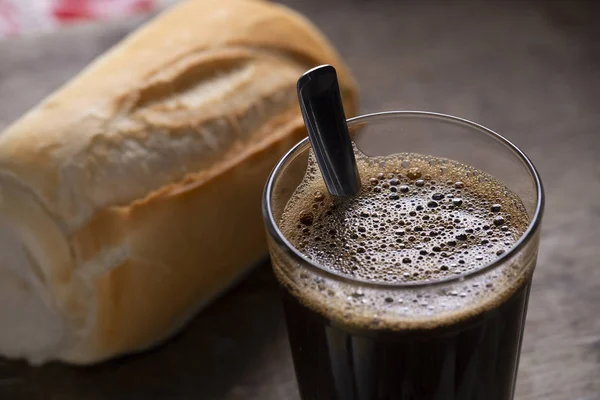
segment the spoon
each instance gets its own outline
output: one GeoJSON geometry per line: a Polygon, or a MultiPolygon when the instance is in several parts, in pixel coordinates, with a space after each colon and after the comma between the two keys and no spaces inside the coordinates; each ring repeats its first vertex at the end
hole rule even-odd
{"type": "Polygon", "coordinates": [[[306,72],[298,79],[297,90],[301,111],[311,144],[320,170],[328,190],[332,195],[340,197],[350,196],[356,193],[360,187],[360,178],[343,108],[337,76],[335,68],[330,65],[321,65],[306,72]]]}

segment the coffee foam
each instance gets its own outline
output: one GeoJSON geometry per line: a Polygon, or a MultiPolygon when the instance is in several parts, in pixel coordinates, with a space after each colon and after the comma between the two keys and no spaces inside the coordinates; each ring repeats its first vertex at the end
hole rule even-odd
{"type": "Polygon", "coordinates": [[[288,203],[281,221],[282,231],[295,247],[319,265],[351,277],[373,282],[429,282],[473,271],[491,262],[511,247],[526,230],[529,220],[526,212],[519,198],[490,176],[464,164],[415,154],[399,154],[385,159],[368,159],[365,155],[358,158],[362,187],[356,196],[340,200],[329,195],[313,167],[288,203]]]}
{"type": "Polygon", "coordinates": [[[360,282],[379,284],[429,284],[477,271],[508,251],[528,228],[529,216],[520,198],[491,176],[474,168],[455,161],[410,153],[404,153],[386,157],[370,158],[356,150],[357,161],[362,183],[359,193],[351,198],[341,199],[329,195],[311,153],[306,176],[286,205],[279,227],[291,244],[314,263],[348,279],[350,283],[313,274],[302,267],[286,265],[286,260],[274,258],[275,271],[280,281],[302,301],[318,311],[346,322],[404,327],[410,322],[420,325],[437,325],[442,314],[451,319],[460,319],[480,308],[496,304],[523,284],[533,268],[533,262],[516,257],[490,273],[440,288],[443,296],[434,295],[432,289],[371,289],[360,282]],[[404,299],[397,298],[400,291],[404,299]]]}

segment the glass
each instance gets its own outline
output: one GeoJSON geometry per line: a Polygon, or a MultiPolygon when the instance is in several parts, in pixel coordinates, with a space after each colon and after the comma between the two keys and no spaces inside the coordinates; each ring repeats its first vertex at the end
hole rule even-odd
{"type": "Polygon", "coordinates": [[[533,164],[515,145],[487,128],[460,118],[428,112],[401,111],[370,114],[348,120],[350,134],[357,147],[369,156],[383,156],[403,152],[418,153],[458,161],[490,174],[520,197],[530,218],[528,229],[513,246],[493,262],[469,273],[432,282],[392,284],[370,282],[339,274],[313,262],[292,246],[280,230],[279,223],[285,206],[304,176],[308,161],[309,141],[305,139],[295,146],[276,166],[266,185],[263,202],[263,211],[273,267],[281,287],[290,344],[301,397],[305,400],[448,399],[467,399],[504,400],[513,398],[517,369],[531,280],[537,257],[540,226],[544,203],[542,184],[533,164]],[[380,321],[403,321],[394,328],[377,328],[380,321]],[[506,282],[500,288],[484,287],[499,276],[506,282]],[[415,316],[414,310],[419,304],[423,309],[415,316]]]}

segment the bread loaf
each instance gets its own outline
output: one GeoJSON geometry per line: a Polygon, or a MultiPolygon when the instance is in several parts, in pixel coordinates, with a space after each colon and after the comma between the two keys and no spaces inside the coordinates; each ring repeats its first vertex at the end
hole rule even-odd
{"type": "Polygon", "coordinates": [[[261,193],[269,172],[280,157],[305,135],[295,90],[297,78],[308,69],[327,62],[337,68],[347,113],[353,114],[357,104],[354,80],[328,41],[305,18],[281,6],[257,0],[187,0],[171,8],[126,38],[2,133],[0,141],[0,354],[12,358],[23,358],[36,365],[52,360],[85,365],[153,346],[179,329],[199,310],[266,253],[260,209],[261,193]]]}

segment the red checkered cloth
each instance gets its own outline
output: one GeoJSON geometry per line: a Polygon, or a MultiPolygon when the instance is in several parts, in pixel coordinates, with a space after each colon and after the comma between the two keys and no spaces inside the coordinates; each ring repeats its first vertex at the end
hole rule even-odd
{"type": "Polygon", "coordinates": [[[152,11],[158,7],[177,1],[175,0],[0,0],[0,39],[37,32],[51,30],[62,25],[93,20],[103,20],[152,11]]]}

